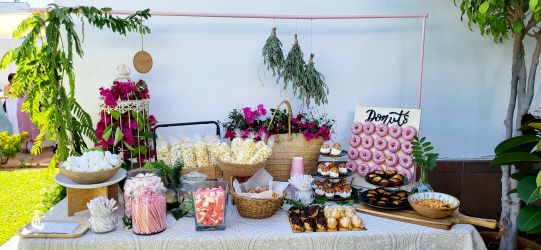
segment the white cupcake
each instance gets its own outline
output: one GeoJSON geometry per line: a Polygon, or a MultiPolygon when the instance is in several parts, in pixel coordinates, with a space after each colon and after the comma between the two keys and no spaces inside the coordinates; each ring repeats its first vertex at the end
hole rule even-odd
{"type": "Polygon", "coordinates": [[[325,196],[328,198],[333,198],[335,194],[334,190],[331,188],[326,188],[325,192],[325,196]]]}
{"type": "Polygon", "coordinates": [[[342,162],[339,166],[339,173],[342,174],[347,174],[348,170],[345,164],[343,163],[342,162]]]}

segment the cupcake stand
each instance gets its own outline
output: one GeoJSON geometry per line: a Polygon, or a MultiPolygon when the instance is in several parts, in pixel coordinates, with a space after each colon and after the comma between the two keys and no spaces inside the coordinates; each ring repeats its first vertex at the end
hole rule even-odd
{"type": "Polygon", "coordinates": [[[87,202],[96,197],[101,196],[111,199],[111,198],[118,201],[119,182],[125,178],[127,171],[121,168],[110,179],[104,182],[95,184],[79,184],[60,173],[57,174],[54,178],[55,182],[67,188],[67,216],[72,216],[76,213],[87,209],[87,202]]]}

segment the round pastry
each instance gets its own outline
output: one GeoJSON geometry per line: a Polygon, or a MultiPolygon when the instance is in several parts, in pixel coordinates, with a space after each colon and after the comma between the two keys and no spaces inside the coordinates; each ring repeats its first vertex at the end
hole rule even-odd
{"type": "Polygon", "coordinates": [[[366,163],[361,163],[357,165],[357,172],[359,175],[364,177],[365,176],[370,172],[370,168],[368,164],[366,163]]]}
{"type": "Polygon", "coordinates": [[[306,211],[306,215],[309,217],[314,218],[318,215],[319,209],[320,207],[317,205],[310,205],[312,206],[308,206],[305,211],[306,211]]]}
{"type": "Polygon", "coordinates": [[[362,125],[363,129],[363,133],[368,134],[366,135],[370,135],[374,133],[376,128],[376,125],[373,123],[371,122],[367,122],[362,125]]]}
{"type": "Polygon", "coordinates": [[[317,186],[315,189],[315,193],[320,196],[324,196],[325,194],[324,187],[322,186],[317,186]]]}
{"type": "Polygon", "coordinates": [[[332,209],[331,206],[325,206],[324,210],[323,208],[323,213],[325,218],[329,218],[331,217],[331,213],[332,209]]]}
{"type": "Polygon", "coordinates": [[[376,134],[380,136],[381,137],[383,137],[387,135],[389,130],[387,125],[382,123],[381,124],[377,124],[376,127],[376,134]]]}
{"type": "Polygon", "coordinates": [[[400,138],[402,135],[402,129],[401,127],[397,125],[394,125],[389,128],[389,135],[390,133],[391,137],[396,138],[400,138]]]}
{"type": "Polygon", "coordinates": [[[325,196],[328,198],[333,198],[335,194],[334,191],[334,189],[329,187],[328,187],[326,188],[325,189],[325,196]]]}
{"type": "Polygon", "coordinates": [[[363,131],[363,126],[362,124],[358,122],[354,122],[351,127],[351,130],[353,134],[358,135],[362,133],[363,131]]]}
{"type": "Polygon", "coordinates": [[[328,171],[330,177],[336,178],[339,177],[339,169],[337,167],[333,166],[331,168],[330,166],[329,173],[328,171]]]}
{"type": "Polygon", "coordinates": [[[402,205],[402,201],[398,200],[394,200],[391,202],[391,206],[396,207],[398,207],[402,205]]]}
{"type": "Polygon", "coordinates": [[[388,203],[387,201],[382,200],[378,200],[376,203],[377,206],[386,207],[388,203]]]}
{"type": "Polygon", "coordinates": [[[361,218],[356,213],[355,215],[351,217],[352,226],[355,228],[362,228],[363,226],[361,218]]]}
{"type": "Polygon", "coordinates": [[[356,148],[360,146],[361,144],[361,137],[359,135],[355,135],[355,134],[350,136],[349,141],[350,146],[356,148]]]}
{"type": "Polygon", "coordinates": [[[376,188],[375,191],[380,195],[384,194],[386,191],[385,189],[380,187],[381,188],[376,188]]]}
{"type": "Polygon", "coordinates": [[[362,148],[364,149],[358,150],[359,154],[358,158],[365,162],[369,162],[372,158],[372,152],[370,150],[366,149],[362,148]]]}
{"type": "Polygon", "coordinates": [[[341,163],[341,165],[340,163],[338,167],[339,173],[339,174],[343,174],[344,175],[348,173],[348,169],[345,163],[341,163]]]}
{"type": "Polygon", "coordinates": [[[312,232],[317,228],[315,220],[312,218],[308,218],[304,220],[304,228],[306,232],[312,232]]]}
{"type": "Polygon", "coordinates": [[[389,140],[387,144],[387,147],[390,152],[395,153],[399,151],[401,147],[399,140],[393,138],[389,140]]]}
{"type": "Polygon", "coordinates": [[[396,195],[400,197],[401,198],[407,197],[408,196],[408,192],[403,190],[400,190],[396,192],[396,195]]]}
{"type": "Polygon", "coordinates": [[[355,215],[356,214],[354,209],[352,208],[354,207],[349,206],[345,206],[344,209],[344,216],[349,217],[351,217],[355,215]]]}
{"type": "Polygon", "coordinates": [[[374,141],[372,137],[370,136],[365,135],[361,136],[361,143],[363,148],[368,149],[372,148],[373,146],[374,141]]]}
{"type": "Polygon", "coordinates": [[[350,217],[341,217],[339,223],[341,228],[345,229],[346,230],[350,230],[352,226],[351,224],[351,220],[350,217]]]}
{"type": "Polygon", "coordinates": [[[391,186],[400,186],[402,184],[402,180],[396,179],[397,178],[393,178],[389,179],[389,184],[390,182],[391,186]]]}
{"type": "Polygon", "coordinates": [[[317,232],[318,231],[325,231],[326,229],[326,220],[324,216],[318,216],[316,219],[317,232]]]}
{"type": "Polygon", "coordinates": [[[334,218],[330,217],[326,219],[327,228],[332,231],[336,230],[337,226],[337,220],[334,218]]]}
{"type": "Polygon", "coordinates": [[[353,148],[353,147],[349,149],[348,154],[349,159],[354,160],[358,159],[360,155],[359,150],[357,148],[353,148]]]}
{"type": "Polygon", "coordinates": [[[353,172],[357,171],[358,167],[357,163],[354,161],[350,161],[352,160],[348,161],[346,164],[346,167],[352,171],[353,172]]]}
{"type": "Polygon", "coordinates": [[[394,200],[400,200],[400,197],[396,195],[393,195],[389,197],[391,198],[389,199],[394,200]]]}
{"type": "Polygon", "coordinates": [[[401,181],[403,180],[403,179],[402,175],[398,174],[394,174],[396,175],[391,176],[391,179],[397,179],[401,181]]]}
{"type": "Polygon", "coordinates": [[[393,170],[396,171],[396,167],[395,169],[394,167],[397,165],[399,160],[397,155],[394,153],[390,152],[386,152],[385,155],[385,165],[387,166],[387,170],[389,170],[391,166],[392,167],[394,168],[393,170]]]}
{"type": "Polygon", "coordinates": [[[376,194],[372,193],[367,193],[366,196],[368,198],[375,198],[378,196],[376,194]]]}
{"type": "Polygon", "coordinates": [[[330,154],[331,148],[325,143],[323,143],[320,149],[320,154],[325,155],[326,155],[330,154]]]}
{"type": "MultiPolygon", "coordinates": [[[[376,173],[377,175],[377,171],[383,171],[383,167],[379,165],[375,165],[370,167],[370,172],[376,173]]],[[[383,172],[382,173],[383,175],[383,172]]]]}
{"type": "Polygon", "coordinates": [[[399,158],[399,162],[400,166],[404,167],[405,168],[411,168],[413,165],[413,161],[411,156],[409,155],[401,155],[399,158]]]}
{"type": "Polygon", "coordinates": [[[340,208],[338,207],[334,207],[334,208],[331,212],[331,217],[336,219],[340,219],[338,218],[342,217],[342,212],[340,208]]]}
{"type": "MultiPolygon", "coordinates": [[[[396,167],[392,166],[388,166],[387,165],[386,170],[398,171],[398,169],[396,167]]],[[[390,179],[388,175],[387,177],[389,179],[390,179]]]]}
{"type": "MultiPolygon", "coordinates": [[[[388,185],[390,184],[389,180],[385,179],[381,179],[377,184],[384,187],[390,186],[388,185]]],[[[379,178],[381,177],[377,177],[375,178],[379,178]]]]}
{"type": "Polygon", "coordinates": [[[383,168],[381,166],[381,168],[374,171],[373,173],[379,176],[381,176],[385,175],[385,172],[383,168]]]}
{"type": "Polygon", "coordinates": [[[344,186],[340,195],[342,198],[346,198],[350,197],[352,193],[352,189],[350,185],[345,185],[347,186],[344,186]]]}
{"type": "Polygon", "coordinates": [[[412,141],[416,135],[417,133],[416,129],[414,127],[410,126],[405,126],[407,127],[403,128],[402,135],[403,138],[408,141],[412,141]]]}
{"type": "Polygon", "coordinates": [[[333,144],[331,148],[330,154],[333,156],[338,156],[340,155],[342,151],[341,144],[339,143],[333,143],[333,144]]]}
{"type": "Polygon", "coordinates": [[[374,162],[375,163],[379,165],[383,163],[385,160],[385,154],[383,152],[379,151],[375,151],[372,155],[372,159],[374,162]]]}
{"type": "Polygon", "coordinates": [[[397,173],[396,169],[388,169],[385,171],[385,175],[389,178],[397,174],[397,173]]]}
{"type": "Polygon", "coordinates": [[[411,180],[412,176],[412,172],[410,170],[402,168],[402,169],[399,170],[399,174],[406,176],[409,179],[407,180],[411,180]]]}
{"type": "Polygon", "coordinates": [[[401,143],[401,149],[404,154],[408,155],[412,154],[413,150],[411,142],[407,141],[405,141],[401,143]]]}
{"type": "Polygon", "coordinates": [[[384,138],[380,137],[377,137],[374,141],[374,147],[379,150],[382,151],[386,149],[387,147],[387,142],[384,138]]]}

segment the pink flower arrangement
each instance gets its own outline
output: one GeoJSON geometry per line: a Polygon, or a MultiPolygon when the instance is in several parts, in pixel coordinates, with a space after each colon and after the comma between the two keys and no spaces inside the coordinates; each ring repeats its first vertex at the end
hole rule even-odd
{"type": "MultiPolygon", "coordinates": [[[[257,141],[267,138],[273,134],[284,134],[288,132],[287,124],[288,116],[286,112],[282,110],[278,110],[276,117],[270,126],[270,116],[274,110],[272,109],[268,113],[263,104],[259,104],[255,109],[248,107],[243,108],[241,112],[235,108],[229,115],[230,121],[222,124],[226,130],[224,137],[231,140],[236,137],[247,138],[253,138],[257,141]],[[267,128],[270,127],[270,132],[267,128]]],[[[328,118],[324,115],[316,119],[312,116],[304,113],[299,113],[291,119],[293,133],[302,133],[308,141],[322,137],[325,140],[330,140],[331,128],[335,121],[328,118]]]]}
{"type": "MultiPolygon", "coordinates": [[[[95,133],[98,139],[96,145],[105,150],[124,153],[124,159],[137,158],[138,162],[142,163],[147,159],[153,156],[154,151],[149,148],[148,139],[152,137],[152,129],[157,123],[156,119],[152,114],[145,118],[143,113],[134,111],[122,113],[118,111],[111,111],[110,115],[103,112],[100,113],[100,119],[96,127],[95,133]]],[[[110,88],[99,88],[100,95],[107,107],[116,107],[119,101],[149,99],[149,94],[147,84],[142,80],[140,80],[136,83],[130,81],[124,82],[118,81],[114,81],[110,88]]]]}

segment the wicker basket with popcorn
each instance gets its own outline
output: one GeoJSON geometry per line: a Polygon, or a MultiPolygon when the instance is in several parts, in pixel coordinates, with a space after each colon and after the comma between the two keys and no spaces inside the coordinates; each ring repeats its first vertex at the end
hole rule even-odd
{"type": "Polygon", "coordinates": [[[236,138],[232,140],[230,145],[223,143],[210,154],[214,155],[218,165],[223,172],[224,177],[228,177],[232,176],[239,177],[250,177],[260,169],[264,168],[272,152],[272,147],[263,141],[256,142],[250,138],[243,139],[239,138],[236,138]]]}

